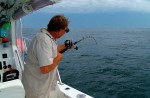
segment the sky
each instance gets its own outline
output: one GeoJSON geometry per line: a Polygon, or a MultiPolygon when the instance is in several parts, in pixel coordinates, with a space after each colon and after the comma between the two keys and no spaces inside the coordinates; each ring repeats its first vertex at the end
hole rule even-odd
{"type": "Polygon", "coordinates": [[[121,28],[150,28],[150,0],[63,0],[56,3],[56,4],[45,7],[37,11],[33,12],[26,16],[22,18],[23,22],[23,26],[29,28],[37,28],[46,27],[51,17],[58,14],[62,14],[68,18],[70,22],[68,26],[72,29],[105,29],[109,28],[109,29],[113,28],[117,29],[121,28]]]}

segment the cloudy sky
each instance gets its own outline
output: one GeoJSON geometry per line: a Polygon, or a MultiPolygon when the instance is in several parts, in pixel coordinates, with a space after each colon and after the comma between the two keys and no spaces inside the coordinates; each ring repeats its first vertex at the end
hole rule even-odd
{"type": "Polygon", "coordinates": [[[52,16],[58,14],[63,14],[70,19],[70,28],[77,29],[92,29],[111,28],[149,28],[150,26],[150,0],[62,0],[62,1],[58,3],[51,6],[46,7],[39,10],[23,18],[24,26],[27,27],[35,27],[33,28],[45,27],[52,16]],[[28,22],[30,21],[31,23],[29,24],[28,22]]]}
{"type": "Polygon", "coordinates": [[[48,9],[49,7],[52,11],[50,12],[54,12],[54,14],[56,10],[56,12],[71,13],[90,13],[110,11],[122,11],[120,10],[132,11],[149,12],[150,12],[150,0],[62,0],[61,2],[52,6],[50,6],[42,10],[49,13],[50,11],[48,9]]]}

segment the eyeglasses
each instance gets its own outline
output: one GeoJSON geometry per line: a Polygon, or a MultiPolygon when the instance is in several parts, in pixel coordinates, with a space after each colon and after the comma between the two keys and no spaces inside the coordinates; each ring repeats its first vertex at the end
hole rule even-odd
{"type": "Polygon", "coordinates": [[[69,32],[69,28],[68,28],[64,30],[67,34],[69,32]]]}

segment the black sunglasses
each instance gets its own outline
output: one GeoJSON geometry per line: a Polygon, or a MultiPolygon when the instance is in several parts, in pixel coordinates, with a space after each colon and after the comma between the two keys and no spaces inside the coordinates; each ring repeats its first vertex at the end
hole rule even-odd
{"type": "Polygon", "coordinates": [[[69,28],[68,28],[64,30],[67,34],[69,32],[69,28]]]}

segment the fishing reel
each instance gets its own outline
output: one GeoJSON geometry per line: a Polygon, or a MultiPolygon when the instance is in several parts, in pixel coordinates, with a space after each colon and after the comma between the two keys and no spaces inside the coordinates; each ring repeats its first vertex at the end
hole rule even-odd
{"type": "Polygon", "coordinates": [[[64,42],[64,46],[65,45],[67,49],[72,49],[70,48],[74,45],[73,44],[72,40],[67,40],[64,42]]]}
{"type": "Polygon", "coordinates": [[[67,40],[64,42],[64,46],[65,45],[67,49],[70,49],[74,46],[74,49],[78,50],[78,47],[76,46],[73,45],[75,45],[72,40],[67,40]]]}

